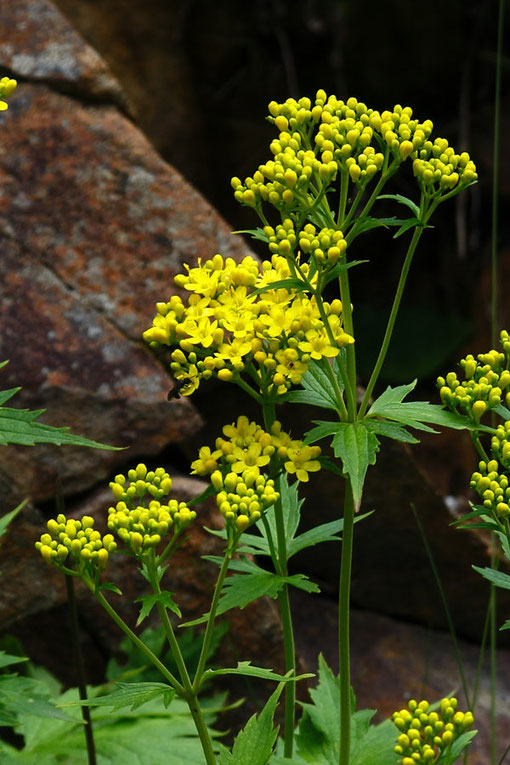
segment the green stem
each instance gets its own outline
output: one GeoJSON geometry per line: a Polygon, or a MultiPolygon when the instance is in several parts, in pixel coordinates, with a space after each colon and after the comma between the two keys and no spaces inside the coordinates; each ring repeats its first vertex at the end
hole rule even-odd
{"type": "MultiPolygon", "coordinates": [[[[207,765],[217,765],[209,734],[201,713],[197,698],[191,692],[191,685],[189,689],[180,683],[157,657],[136,635],[125,623],[100,592],[95,591],[95,596],[99,602],[112,619],[134,644],[160,672],[182,698],[184,698],[187,702],[200,738],[207,765]]],[[[174,653],[174,658],[177,662],[177,657],[174,653]]]]}
{"type": "Polygon", "coordinates": [[[128,626],[105,598],[100,591],[93,592],[97,600],[104,609],[121,630],[160,672],[163,676],[176,691],[180,696],[184,696],[184,688],[179,682],[158,658],[128,626]]]}
{"type": "MultiPolygon", "coordinates": [[[[355,421],[357,404],[356,395],[357,384],[356,369],[356,360],[354,343],[346,346],[346,360],[348,383],[346,387],[348,416],[351,421],[355,421]]],[[[343,270],[339,276],[339,284],[344,327],[347,334],[354,338],[354,331],[352,315],[348,270],[343,270]]]]}
{"type": "MultiPolygon", "coordinates": [[[[278,600],[282,625],[284,648],[285,673],[291,671],[296,675],[296,666],[295,647],[288,586],[286,582],[278,595],[278,600]]],[[[281,482],[279,474],[275,480],[275,487],[280,499],[274,505],[279,568],[280,576],[288,576],[287,564],[288,560],[285,529],[281,496],[281,482]]],[[[294,682],[288,682],[285,688],[284,731],[284,757],[292,758],[295,721],[296,690],[294,682]]],[[[270,431],[275,419],[275,407],[273,402],[266,400],[263,404],[263,414],[266,430],[270,431]]]]}
{"type": "MultiPolygon", "coordinates": [[[[347,202],[348,190],[350,178],[348,171],[342,169],[341,174],[341,178],[340,193],[338,213],[337,220],[337,224],[341,230],[345,216],[345,211],[347,202]]],[[[358,191],[358,194],[357,199],[359,195],[358,191]]]]}
{"type": "MultiPolygon", "coordinates": [[[[188,671],[168,616],[167,610],[163,603],[157,601],[157,608],[171,652],[178,669],[184,691],[183,696],[187,703],[194,721],[200,739],[206,762],[210,765],[215,765],[216,761],[209,732],[204,720],[198,699],[199,684],[192,686],[188,671]]],[[[151,584],[155,593],[161,596],[161,590],[157,573],[155,559],[153,558],[148,567],[150,574],[151,584]]],[[[215,620],[211,609],[211,614],[209,626],[215,620]]],[[[204,645],[208,635],[207,631],[204,645]]],[[[207,650],[205,656],[207,657],[207,650]]]]}
{"type": "Polygon", "coordinates": [[[406,257],[401,272],[400,277],[381,348],[374,368],[365,392],[359,411],[358,418],[361,419],[365,413],[369,403],[371,396],[387,354],[405,285],[416,247],[420,238],[423,228],[420,226],[414,230],[413,236],[407,252],[406,257]]]}
{"type": "Polygon", "coordinates": [[[205,666],[209,652],[214,627],[214,623],[219,602],[225,578],[236,547],[236,545],[232,546],[229,545],[225,553],[221,568],[216,583],[215,587],[207,624],[200,655],[192,687],[193,693],[198,693],[202,682],[205,666]]]}
{"type": "Polygon", "coordinates": [[[338,618],[339,675],[340,693],[340,748],[339,765],[348,765],[350,757],[351,699],[350,680],[350,593],[353,543],[354,514],[355,510],[351,482],[347,477],[345,491],[341,562],[340,572],[338,618]]]}
{"type": "MultiPolygon", "coordinates": [[[[71,624],[72,642],[74,649],[79,695],[81,701],[87,701],[86,681],[83,655],[80,644],[79,637],[78,615],[72,576],[67,575],[65,576],[71,624]]],[[[88,764],[91,765],[96,765],[96,756],[90,707],[83,705],[81,708],[81,712],[86,743],[88,764]]]]}

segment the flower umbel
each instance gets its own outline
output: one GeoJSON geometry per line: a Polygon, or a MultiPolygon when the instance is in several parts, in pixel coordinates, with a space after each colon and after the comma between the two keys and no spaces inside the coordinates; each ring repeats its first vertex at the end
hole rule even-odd
{"type": "Polygon", "coordinates": [[[108,528],[116,533],[121,540],[136,557],[144,555],[157,547],[165,536],[172,530],[174,537],[180,534],[196,517],[196,512],[189,509],[185,503],[170,498],[165,504],[160,501],[169,494],[172,484],[171,477],[161,468],[149,472],[144,464],[139,464],[135,469],[129,470],[127,478],[120,473],[110,485],[114,498],[119,500],[115,506],[108,509],[108,528]]]}
{"type": "Polygon", "coordinates": [[[397,740],[397,744],[394,748],[395,753],[401,756],[400,765],[416,765],[416,763],[426,763],[432,765],[440,761],[441,755],[449,750],[455,740],[472,727],[474,721],[473,714],[469,711],[465,713],[457,711],[457,698],[444,698],[440,703],[438,712],[430,710],[430,702],[410,700],[407,708],[394,713],[392,719],[395,725],[401,732],[397,740]]]}
{"type": "Polygon", "coordinates": [[[50,519],[47,523],[48,533],[44,533],[35,544],[36,548],[47,563],[62,567],[64,563],[67,568],[73,562],[77,573],[84,573],[95,568],[104,569],[107,563],[109,555],[115,551],[117,546],[111,533],[101,537],[100,531],[94,530],[94,519],[90,516],[84,516],[79,520],[67,519],[65,515],[59,514],[56,519],[50,519]]]}

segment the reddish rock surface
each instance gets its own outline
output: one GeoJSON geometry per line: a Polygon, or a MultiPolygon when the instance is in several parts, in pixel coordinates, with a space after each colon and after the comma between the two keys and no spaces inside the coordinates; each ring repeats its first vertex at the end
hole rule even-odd
{"type": "Polygon", "coordinates": [[[183,263],[209,257],[219,250],[237,258],[246,252],[244,245],[199,194],[159,156],[132,122],[117,107],[121,91],[102,59],[80,37],[49,1],[8,3],[3,11],[5,39],[0,38],[0,63],[25,79],[11,99],[9,111],[2,116],[2,156],[0,160],[0,359],[11,359],[1,376],[1,389],[21,385],[23,389],[12,402],[15,407],[45,408],[44,423],[70,426],[73,431],[116,446],[130,447],[129,453],[39,446],[31,450],[9,448],[3,456],[1,472],[10,487],[0,503],[7,510],[24,495],[38,501],[51,499],[59,480],[65,495],[86,490],[113,471],[116,465],[161,451],[167,444],[176,444],[200,427],[200,417],[189,400],[165,401],[171,382],[141,341],[141,332],[151,324],[155,302],[168,299],[173,290],[172,275],[181,270],[183,263]]]}

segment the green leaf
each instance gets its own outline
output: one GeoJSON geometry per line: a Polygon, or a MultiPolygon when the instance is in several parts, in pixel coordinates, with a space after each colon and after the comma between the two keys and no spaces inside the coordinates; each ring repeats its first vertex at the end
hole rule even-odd
{"type": "Polygon", "coordinates": [[[0,391],[0,405],[2,405],[18,392],[21,390],[21,387],[16,387],[8,390],[0,391]]]}
{"type": "Polygon", "coordinates": [[[505,589],[510,589],[510,575],[504,573],[496,570],[489,567],[482,568],[475,566],[471,567],[489,581],[498,587],[505,589]]]}
{"type": "Polygon", "coordinates": [[[415,202],[408,198],[400,194],[384,194],[378,196],[377,199],[392,199],[408,207],[413,213],[417,218],[420,214],[420,208],[415,202]]]}
{"type": "MultiPolygon", "coordinates": [[[[299,498],[299,482],[297,481],[290,483],[287,475],[283,474],[280,479],[281,506],[282,510],[287,548],[290,545],[299,525],[300,519],[301,509],[304,500],[299,498]]],[[[266,522],[270,529],[273,541],[277,540],[277,533],[275,513],[275,508],[273,507],[266,511],[266,522]]],[[[267,534],[265,526],[262,520],[256,524],[262,535],[267,538],[267,534]]]]}
{"type": "Polygon", "coordinates": [[[28,500],[24,500],[13,510],[4,515],[0,519],[0,538],[5,534],[9,525],[23,508],[27,503],[28,500]]]}
{"type": "Polygon", "coordinates": [[[418,443],[418,439],[417,439],[400,425],[394,422],[391,422],[387,420],[366,418],[364,421],[367,429],[376,434],[406,443],[418,443]]]}
{"type": "Polygon", "coordinates": [[[249,293],[252,296],[256,296],[272,290],[285,289],[289,292],[293,290],[297,292],[306,291],[310,290],[307,284],[300,279],[296,278],[289,278],[282,280],[278,280],[270,283],[249,293]]]}
{"type": "MultiPolygon", "coordinates": [[[[340,706],[338,678],[334,676],[321,655],[319,661],[319,682],[316,688],[309,691],[313,704],[303,704],[303,715],[299,724],[299,732],[296,736],[298,754],[304,761],[318,765],[337,765],[340,747],[340,706]]],[[[386,721],[376,727],[369,724],[375,712],[371,710],[362,710],[356,711],[352,710],[351,717],[351,737],[349,761],[351,765],[397,765],[399,759],[393,750],[398,732],[392,722],[386,721]]]]}
{"type": "Polygon", "coordinates": [[[163,591],[159,594],[154,593],[141,596],[134,601],[143,603],[135,626],[139,626],[150,613],[157,603],[161,603],[166,608],[180,617],[182,616],[180,609],[172,597],[173,593],[167,591],[163,591]]]}
{"type": "Polygon", "coordinates": [[[423,423],[430,423],[455,429],[477,429],[475,425],[467,418],[446,410],[441,406],[422,401],[412,402],[403,402],[404,398],[416,387],[416,380],[411,383],[393,388],[389,387],[375,400],[367,413],[368,417],[377,416],[393,420],[422,431],[435,432],[432,428],[423,423]]]}
{"type": "Polygon", "coordinates": [[[338,430],[338,421],[327,421],[313,420],[316,426],[308,431],[305,436],[304,441],[305,444],[312,444],[326,437],[335,435],[338,430]]]}
{"type": "Polygon", "coordinates": [[[510,620],[507,620],[500,628],[500,630],[505,630],[510,629],[510,620]]]}
{"type": "Polygon", "coordinates": [[[74,721],[68,715],[58,709],[50,698],[47,690],[44,684],[32,678],[12,674],[8,675],[0,675],[0,704],[4,710],[17,721],[28,716],[32,717],[53,718],[68,721],[74,721]]]}
{"type": "MultiPolygon", "coordinates": [[[[245,608],[248,604],[261,597],[265,596],[275,599],[285,583],[308,592],[319,592],[318,586],[301,573],[290,576],[282,576],[263,570],[250,561],[233,561],[230,567],[234,570],[249,571],[250,573],[233,574],[226,579],[217,611],[218,616],[234,608],[245,608]]],[[[185,623],[182,627],[194,626],[206,622],[210,616],[209,612],[200,617],[185,623]]],[[[210,561],[214,556],[205,556],[210,561]]]]}
{"type": "Polygon", "coordinates": [[[58,428],[36,422],[37,417],[46,410],[39,410],[35,411],[7,408],[0,405],[0,445],[13,444],[31,446],[37,443],[48,443],[56,445],[70,445],[97,448],[104,450],[118,450],[119,447],[108,446],[83,437],[71,434],[66,427],[58,428]]]}
{"type": "Polygon", "coordinates": [[[279,682],[296,682],[303,679],[314,677],[314,675],[309,673],[298,675],[291,675],[283,676],[275,672],[271,669],[263,668],[252,666],[251,661],[240,661],[236,668],[209,669],[204,672],[204,677],[211,677],[225,675],[239,675],[255,677],[262,679],[279,682]]]}
{"type": "Polygon", "coordinates": [[[95,696],[83,701],[77,701],[61,704],[62,707],[71,706],[88,706],[93,707],[100,706],[111,707],[112,711],[128,707],[133,711],[150,701],[163,696],[166,708],[174,697],[174,691],[172,687],[167,684],[142,682],[138,683],[131,683],[117,682],[115,691],[103,696],[95,696]]]}
{"type": "Polygon", "coordinates": [[[273,722],[274,714],[284,686],[282,683],[274,692],[258,716],[255,714],[250,718],[245,727],[236,737],[231,752],[223,748],[218,759],[218,765],[240,765],[244,763],[251,765],[266,765],[271,755],[278,733],[279,727],[273,728],[273,722]]]}
{"type": "Polygon", "coordinates": [[[112,583],[106,582],[102,583],[101,583],[97,589],[100,591],[103,590],[112,592],[119,595],[122,595],[122,592],[119,587],[118,587],[112,583]]]}
{"type": "Polygon", "coordinates": [[[339,721],[340,712],[339,685],[337,680],[321,655],[319,657],[319,682],[316,688],[309,690],[313,704],[303,703],[303,716],[299,726],[299,732],[295,738],[299,755],[309,762],[320,763],[337,763],[339,755],[340,734],[339,721]]]}
{"type": "MultiPolygon", "coordinates": [[[[393,750],[399,732],[395,725],[389,719],[376,726],[372,725],[353,727],[352,732],[351,757],[351,765],[397,765],[400,761],[398,757],[393,750]]],[[[354,721],[359,713],[355,713],[352,718],[354,721]]],[[[366,710],[370,712],[370,718],[375,713],[370,710],[366,710]]]]}
{"type": "Polygon", "coordinates": [[[335,456],[342,460],[343,470],[349,477],[351,482],[354,502],[356,510],[359,510],[365,476],[369,465],[375,464],[376,454],[379,449],[379,443],[377,437],[366,427],[365,420],[352,423],[338,423],[338,428],[332,442],[335,456]]]}
{"type": "MultiPolygon", "coordinates": [[[[307,370],[303,376],[301,381],[302,389],[289,391],[285,396],[283,400],[293,403],[303,403],[329,409],[336,411],[338,407],[329,377],[326,371],[324,371],[322,363],[315,360],[311,360],[307,370]]],[[[337,377],[339,389],[343,389],[340,377],[337,372],[337,377]]]]}
{"type": "Polygon", "coordinates": [[[402,224],[393,236],[393,239],[399,238],[403,234],[411,228],[417,227],[419,226],[423,228],[424,227],[421,221],[416,218],[411,218],[402,223],[402,224]]]}
{"type": "Polygon", "coordinates": [[[356,235],[360,234],[373,229],[381,227],[387,228],[389,226],[393,226],[401,224],[403,221],[398,219],[395,217],[382,218],[370,217],[361,218],[359,218],[353,222],[356,227],[356,235]]]}
{"type": "MultiPolygon", "coordinates": [[[[159,697],[134,711],[108,712],[104,706],[92,711],[98,765],[128,765],[183,765],[204,765],[204,754],[186,702],[175,698],[169,709],[165,709],[159,697]]],[[[73,710],[75,726],[61,720],[40,719],[26,716],[19,730],[25,738],[25,747],[21,750],[9,751],[9,759],[5,759],[5,765],[72,765],[87,765],[88,759],[79,710],[73,710]]],[[[205,698],[201,703],[207,725],[212,724],[211,701],[205,698]]],[[[77,689],[71,689],[60,697],[60,702],[78,701],[77,689]]],[[[3,751],[0,760],[4,764],[3,751]]]]}
{"type": "Polygon", "coordinates": [[[325,273],[322,280],[322,289],[341,274],[342,272],[355,266],[370,262],[367,260],[357,260],[355,261],[351,261],[347,263],[340,263],[336,264],[333,268],[325,273]]]}
{"type": "MultiPolygon", "coordinates": [[[[478,731],[476,729],[471,731],[467,731],[460,735],[452,744],[451,749],[449,753],[452,758],[450,761],[452,763],[459,757],[463,750],[467,747],[478,731]]],[[[441,763],[441,759],[437,762],[441,763]]]]}
{"type": "Polygon", "coordinates": [[[253,239],[267,243],[269,240],[262,227],[258,227],[258,228],[250,230],[241,230],[233,231],[232,234],[246,234],[250,235],[253,239]]]}
{"type": "Polygon", "coordinates": [[[7,654],[4,650],[0,650],[0,668],[4,668],[11,665],[28,661],[28,657],[16,656],[7,654]]]}
{"type": "Polygon", "coordinates": [[[322,524],[299,535],[292,540],[288,548],[288,557],[291,557],[303,549],[314,546],[323,542],[338,541],[341,539],[337,535],[343,529],[343,519],[339,519],[334,521],[322,524]]]}

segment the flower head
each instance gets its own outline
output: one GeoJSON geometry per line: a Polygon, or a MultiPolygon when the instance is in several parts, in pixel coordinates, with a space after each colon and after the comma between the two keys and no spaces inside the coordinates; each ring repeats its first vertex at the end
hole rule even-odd
{"type": "Polygon", "coordinates": [[[80,519],[69,519],[63,514],[59,514],[56,519],[50,519],[47,523],[48,533],[44,533],[34,545],[47,563],[61,567],[65,564],[66,568],[73,564],[76,571],[82,574],[93,573],[94,569],[101,569],[105,568],[110,554],[116,550],[117,546],[111,533],[103,536],[94,527],[94,519],[90,516],[84,516],[80,519]]]}
{"type": "Polygon", "coordinates": [[[474,721],[473,714],[469,711],[465,713],[457,711],[457,698],[444,698],[440,703],[438,711],[430,711],[430,704],[424,700],[418,703],[414,700],[409,701],[408,708],[394,713],[391,718],[400,733],[393,751],[401,757],[400,765],[416,765],[416,763],[437,763],[443,752],[449,752],[453,744],[461,735],[472,727],[474,721]]]}

